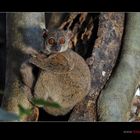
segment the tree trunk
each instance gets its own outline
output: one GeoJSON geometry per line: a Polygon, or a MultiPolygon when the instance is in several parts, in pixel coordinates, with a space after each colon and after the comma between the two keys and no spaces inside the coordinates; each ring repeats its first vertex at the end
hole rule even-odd
{"type": "Polygon", "coordinates": [[[121,42],[123,33],[124,23],[124,13],[118,13],[111,12],[107,13],[101,13],[99,17],[99,24],[98,29],[97,38],[93,47],[92,53],[91,57],[87,59],[87,63],[89,66],[91,73],[92,80],[91,83],[91,91],[86,98],[75,107],[70,117],[69,121],[95,121],[97,120],[96,107],[96,102],[99,94],[102,89],[106,83],[106,82],[109,78],[114,67],[118,56],[119,51],[121,46],[121,42]]]}
{"type": "Polygon", "coordinates": [[[51,13],[45,13],[46,24],[46,28],[49,29],[55,29],[59,28],[63,21],[69,14],[70,13],[65,13],[61,12],[63,13],[53,12],[51,13]]]}
{"type": "MultiPolygon", "coordinates": [[[[36,48],[34,49],[38,49],[41,47],[42,43],[42,34],[41,25],[44,25],[45,28],[45,17],[44,13],[35,13],[30,12],[24,13],[25,12],[21,13],[7,13],[6,33],[7,37],[7,53],[6,72],[6,81],[4,97],[2,102],[2,106],[6,111],[13,112],[17,114],[19,114],[19,110],[18,106],[19,104],[26,108],[31,108],[32,106],[28,100],[26,94],[22,91],[21,86],[22,86],[21,79],[19,71],[20,69],[21,63],[25,61],[27,57],[27,53],[26,49],[29,47],[36,48]]],[[[27,120],[27,117],[23,119],[23,120],[27,120]]]]}
{"type": "Polygon", "coordinates": [[[128,121],[128,117],[127,115],[130,110],[130,107],[133,96],[137,86],[139,84],[140,72],[140,14],[138,13],[130,13],[128,14],[127,15],[127,19],[123,43],[123,47],[121,53],[120,60],[115,70],[110,79],[110,80],[104,89],[101,93],[98,102],[98,117],[99,121],[117,121],[115,122],[122,121],[128,121]]]}

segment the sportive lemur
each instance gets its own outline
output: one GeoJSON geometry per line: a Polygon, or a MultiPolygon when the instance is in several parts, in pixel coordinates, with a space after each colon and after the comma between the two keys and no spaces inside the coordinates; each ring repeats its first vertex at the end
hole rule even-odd
{"type": "Polygon", "coordinates": [[[21,69],[20,70],[22,78],[23,83],[31,89],[30,92],[29,98],[41,99],[50,101],[51,102],[55,102],[57,103],[62,107],[58,108],[53,108],[48,106],[44,106],[45,111],[52,115],[64,115],[67,113],[79,102],[87,95],[90,89],[91,82],[91,78],[90,71],[84,59],[79,55],[72,50],[70,49],[72,34],[70,31],[66,31],[57,29],[58,30],[54,30],[50,31],[44,30],[43,36],[44,40],[44,44],[43,49],[41,52],[33,51],[34,53],[29,59],[21,65],[21,69]],[[39,69],[39,73],[38,76],[34,75],[32,71],[33,67],[37,67],[39,69]]]}

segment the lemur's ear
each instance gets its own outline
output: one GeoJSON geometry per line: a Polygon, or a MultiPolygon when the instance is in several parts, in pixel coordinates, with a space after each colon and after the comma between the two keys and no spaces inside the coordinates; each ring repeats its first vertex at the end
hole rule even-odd
{"type": "Polygon", "coordinates": [[[72,31],[68,30],[67,32],[67,36],[70,40],[73,36],[73,35],[72,31]]]}
{"type": "Polygon", "coordinates": [[[43,38],[45,39],[46,38],[48,34],[48,30],[47,29],[43,29],[43,38]]]}

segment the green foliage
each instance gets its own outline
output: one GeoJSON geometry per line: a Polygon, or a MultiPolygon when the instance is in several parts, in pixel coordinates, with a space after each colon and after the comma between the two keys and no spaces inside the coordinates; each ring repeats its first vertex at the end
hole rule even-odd
{"type": "MultiPolygon", "coordinates": [[[[39,105],[52,107],[56,108],[60,108],[60,105],[58,103],[54,102],[52,103],[48,101],[46,101],[42,99],[33,99],[32,102],[34,105],[39,105]]],[[[29,109],[28,107],[28,109],[23,107],[22,105],[18,105],[19,109],[19,116],[20,120],[23,116],[27,116],[32,115],[33,109],[34,108],[29,109]]]]}
{"type": "Polygon", "coordinates": [[[52,107],[56,108],[60,108],[61,107],[58,103],[54,102],[53,103],[49,101],[46,101],[42,99],[33,99],[32,102],[34,105],[39,105],[52,107]]]}
{"type": "Polygon", "coordinates": [[[32,107],[31,109],[27,109],[22,106],[23,105],[18,105],[19,109],[19,116],[20,118],[25,115],[31,115],[32,113],[32,107]]]}
{"type": "MultiPolygon", "coordinates": [[[[27,116],[32,114],[33,109],[31,108],[32,109],[27,109],[22,106],[23,105],[18,105],[19,109],[19,115],[9,112],[6,111],[0,108],[0,121],[20,121],[21,117],[25,115],[27,115],[27,116]]],[[[52,107],[56,108],[60,108],[60,105],[58,103],[54,102],[52,103],[48,101],[46,101],[42,99],[33,99],[32,101],[34,105],[40,105],[52,107]]]]}

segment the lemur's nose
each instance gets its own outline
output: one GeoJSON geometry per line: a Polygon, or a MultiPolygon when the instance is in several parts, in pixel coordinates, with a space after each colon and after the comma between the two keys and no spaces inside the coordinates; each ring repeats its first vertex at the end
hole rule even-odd
{"type": "Polygon", "coordinates": [[[54,48],[57,52],[58,51],[61,49],[61,46],[59,45],[55,45],[54,48]]]}

